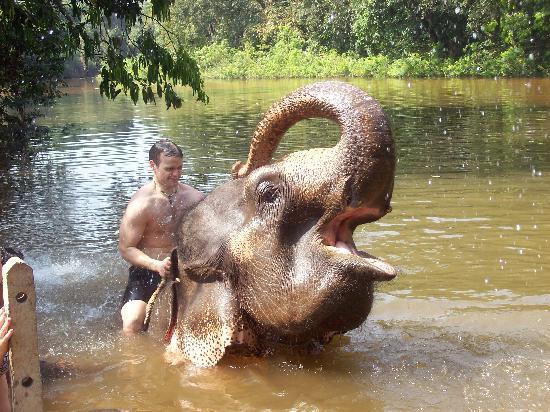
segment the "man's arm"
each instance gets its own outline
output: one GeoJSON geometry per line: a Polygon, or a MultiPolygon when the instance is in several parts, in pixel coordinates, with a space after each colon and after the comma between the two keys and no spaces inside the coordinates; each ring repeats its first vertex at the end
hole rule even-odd
{"type": "Polygon", "coordinates": [[[138,248],[138,246],[143,237],[147,224],[148,215],[145,209],[135,202],[131,201],[127,208],[125,213],[122,219],[119,231],[119,251],[124,260],[135,266],[158,272],[161,277],[165,277],[170,272],[170,259],[169,257],[161,261],[152,258],[138,248]]]}

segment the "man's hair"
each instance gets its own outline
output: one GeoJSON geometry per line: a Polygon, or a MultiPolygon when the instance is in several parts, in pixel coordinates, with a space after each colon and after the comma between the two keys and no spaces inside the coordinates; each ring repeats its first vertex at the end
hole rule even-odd
{"type": "Polygon", "coordinates": [[[19,251],[10,247],[6,247],[0,246],[0,253],[1,261],[2,265],[6,264],[7,261],[12,257],[18,257],[23,260],[24,258],[23,254],[19,251]]]}
{"type": "Polygon", "coordinates": [[[178,157],[183,158],[183,154],[181,149],[174,143],[167,139],[161,139],[152,146],[149,151],[149,160],[151,160],[158,166],[160,162],[160,156],[162,152],[166,156],[178,157]]]}

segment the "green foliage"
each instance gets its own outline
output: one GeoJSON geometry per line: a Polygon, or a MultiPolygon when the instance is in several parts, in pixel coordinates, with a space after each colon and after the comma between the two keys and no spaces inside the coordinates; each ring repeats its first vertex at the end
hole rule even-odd
{"type": "Polygon", "coordinates": [[[412,53],[404,57],[394,60],[390,65],[386,74],[390,77],[426,77],[441,76],[442,60],[435,57],[426,55],[422,56],[417,53],[412,53]]]}
{"type": "MultiPolygon", "coordinates": [[[[68,53],[67,43],[68,37],[66,33],[55,29],[58,17],[54,10],[38,2],[20,2],[4,1],[0,9],[0,127],[8,123],[15,125],[14,130],[18,130],[30,124],[36,115],[36,110],[27,106],[46,104],[59,95],[58,86],[61,80],[60,75],[66,57],[68,53]]],[[[0,133],[0,141],[4,137],[16,137],[10,129],[4,133],[0,133]]]]}
{"type": "Polygon", "coordinates": [[[377,55],[373,56],[369,56],[365,58],[349,58],[349,72],[351,76],[358,77],[384,77],[388,72],[390,60],[387,56],[381,55],[377,55]]]}
{"type": "MultiPolygon", "coordinates": [[[[246,11],[240,32],[217,30],[215,34],[196,42],[195,54],[210,76],[235,78],[298,76],[317,77],[338,75],[385,76],[515,76],[547,74],[550,70],[550,3],[546,0],[476,0],[418,0],[261,0],[244,2],[240,0],[235,2],[235,8],[246,11]],[[218,62],[211,60],[215,54],[218,62]]],[[[214,0],[175,0],[179,20],[186,22],[180,26],[185,33],[185,27],[202,28],[196,33],[207,33],[205,24],[211,21],[222,22],[229,27],[235,20],[234,12],[226,10],[214,0]],[[216,10],[215,18],[207,10],[216,10]]]]}
{"type": "Polygon", "coordinates": [[[204,47],[195,51],[195,56],[202,64],[203,73],[207,77],[227,79],[280,78],[302,77],[307,78],[320,78],[348,76],[355,77],[429,77],[446,76],[450,77],[469,76],[530,76],[544,71],[533,60],[526,57],[520,48],[509,48],[502,51],[494,50],[483,43],[474,43],[468,47],[464,56],[455,60],[450,58],[442,59],[431,53],[411,53],[399,58],[392,58],[381,54],[365,57],[350,53],[342,54],[334,50],[319,50],[312,46],[307,46],[307,42],[296,32],[284,26],[279,34],[277,42],[270,47],[260,46],[254,47],[249,43],[242,48],[236,49],[223,42],[204,47]]]}
{"type": "Polygon", "coordinates": [[[531,34],[529,16],[524,12],[513,12],[504,16],[501,22],[502,38],[506,44],[514,47],[518,47],[522,45],[527,41],[531,34]]]}
{"type": "Polygon", "coordinates": [[[466,54],[459,59],[453,62],[449,62],[444,71],[446,75],[451,76],[481,76],[480,75],[492,77],[499,76],[529,76],[534,75],[541,71],[536,65],[534,60],[527,58],[522,50],[517,47],[511,47],[502,51],[495,50],[487,46],[487,44],[474,44],[469,46],[466,54]]]}
{"type": "Polygon", "coordinates": [[[352,28],[355,13],[350,0],[303,0],[290,2],[290,20],[289,24],[299,32],[308,42],[313,47],[320,47],[328,49],[333,49],[339,52],[344,52],[354,49],[355,38],[352,28]]]}
{"type": "Polygon", "coordinates": [[[229,79],[236,78],[264,78],[327,77],[336,72],[340,74],[349,72],[349,59],[333,50],[317,51],[307,46],[305,41],[298,32],[288,27],[282,27],[277,34],[277,40],[269,49],[261,46],[256,48],[248,42],[243,48],[237,49],[229,47],[227,43],[218,43],[201,48],[195,52],[195,58],[201,62],[203,72],[212,77],[229,79]]]}
{"type": "MultiPolygon", "coordinates": [[[[170,41],[171,34],[165,30],[163,24],[170,16],[170,6],[174,0],[152,0],[149,4],[142,0],[117,1],[105,0],[72,0],[65,2],[58,0],[30,0],[26,1],[4,0],[0,3],[0,126],[7,126],[22,133],[37,114],[35,106],[49,104],[58,96],[65,61],[76,54],[82,55],[86,62],[97,61],[101,67],[100,93],[113,100],[123,91],[136,103],[140,95],[146,103],[155,101],[155,96],[163,97],[168,108],[182,106],[181,98],[174,89],[175,85],[189,86],[199,101],[207,102],[208,98],[203,89],[203,83],[197,64],[183,48],[170,41]],[[166,34],[160,43],[159,31],[166,34]]],[[[8,134],[2,133],[0,137],[5,138],[8,134]]]]}
{"type": "Polygon", "coordinates": [[[171,10],[171,19],[169,25],[172,32],[176,33],[180,43],[193,47],[201,47],[211,43],[225,41],[232,47],[242,46],[247,38],[253,33],[255,26],[261,22],[262,16],[261,3],[247,0],[176,0],[171,10]]]}
{"type": "Polygon", "coordinates": [[[355,2],[358,11],[352,28],[357,39],[356,51],[370,55],[383,53],[395,57],[410,53],[426,53],[433,49],[442,57],[450,56],[455,57],[460,56],[462,47],[467,43],[468,35],[466,28],[468,22],[466,9],[469,3],[465,1],[423,0],[416,2],[405,0],[359,0],[355,2]]]}
{"type": "Polygon", "coordinates": [[[372,56],[384,53],[394,57],[417,50],[421,46],[428,49],[432,46],[429,38],[420,34],[420,23],[415,20],[408,9],[400,6],[399,2],[394,0],[387,2],[380,0],[356,1],[356,16],[352,28],[354,34],[356,38],[355,49],[359,54],[372,56]]]}

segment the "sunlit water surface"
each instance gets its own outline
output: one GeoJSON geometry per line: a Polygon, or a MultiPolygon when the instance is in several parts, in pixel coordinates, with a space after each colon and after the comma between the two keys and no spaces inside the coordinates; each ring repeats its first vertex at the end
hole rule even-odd
{"type": "MultiPolygon", "coordinates": [[[[392,214],[355,232],[357,246],[398,266],[401,274],[394,281],[379,285],[373,312],[362,327],[331,343],[321,355],[305,356],[290,352],[268,358],[230,357],[214,369],[168,366],[162,359],[163,350],[144,337],[129,338],[120,336],[119,303],[127,279],[127,266],[117,254],[118,225],[125,205],[134,191],[150,178],[147,162],[147,150],[159,137],[169,137],[181,145],[186,155],[183,180],[207,192],[226,180],[233,161],[245,158],[251,133],[265,110],[274,101],[308,81],[208,82],[211,103],[207,107],[188,98],[181,111],[166,111],[161,102],[156,106],[132,105],[126,98],[111,102],[101,99],[95,83],[76,84],[42,122],[52,129],[50,141],[35,143],[35,155],[16,157],[0,166],[0,242],[19,246],[35,270],[41,358],[50,361],[68,361],[72,366],[70,375],[46,380],[44,388],[45,410],[67,411],[116,408],[132,410],[418,410],[547,410],[550,400],[550,111],[550,79],[496,80],[350,80],[379,100],[391,118],[399,155],[392,214]]],[[[291,130],[277,152],[278,157],[295,150],[332,145],[337,139],[337,128],[326,121],[304,121],[291,130]]]]}

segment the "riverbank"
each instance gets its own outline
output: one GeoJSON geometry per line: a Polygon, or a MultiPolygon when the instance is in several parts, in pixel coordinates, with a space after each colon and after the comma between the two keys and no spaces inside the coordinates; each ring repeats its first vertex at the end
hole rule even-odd
{"type": "MultiPolygon", "coordinates": [[[[362,57],[354,53],[339,53],[335,50],[319,49],[305,46],[303,42],[291,36],[280,40],[270,47],[266,45],[258,47],[247,44],[241,48],[230,47],[226,42],[214,43],[189,52],[197,62],[204,78],[228,80],[233,79],[325,78],[338,77],[391,78],[450,78],[473,77],[485,78],[502,77],[550,77],[550,62],[541,64],[536,62],[530,55],[526,56],[523,50],[511,47],[503,51],[491,50],[487,48],[470,47],[467,54],[457,59],[443,58],[427,53],[409,53],[397,58],[381,54],[367,57],[362,57]]],[[[97,76],[99,81],[99,66],[85,66],[82,60],[75,58],[66,62],[65,79],[97,76]]]]}
{"type": "Polygon", "coordinates": [[[248,44],[241,48],[233,48],[222,42],[209,45],[196,50],[193,54],[198,63],[205,78],[229,79],[293,78],[362,77],[389,78],[416,77],[517,77],[550,76],[550,65],[543,66],[536,64],[530,55],[526,57],[521,49],[510,48],[500,52],[479,48],[471,48],[468,54],[456,60],[440,58],[434,55],[411,53],[395,59],[382,55],[362,57],[349,53],[340,54],[333,50],[315,50],[311,48],[304,49],[291,39],[279,41],[269,49],[255,48],[248,44]]]}

